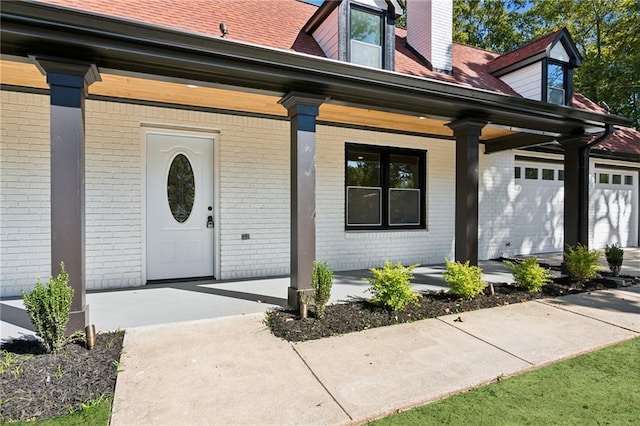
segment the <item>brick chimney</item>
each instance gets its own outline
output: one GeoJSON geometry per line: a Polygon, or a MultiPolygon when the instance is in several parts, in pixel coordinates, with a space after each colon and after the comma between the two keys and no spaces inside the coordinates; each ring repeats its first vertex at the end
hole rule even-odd
{"type": "Polygon", "coordinates": [[[407,41],[409,45],[432,65],[434,71],[450,74],[452,73],[452,0],[407,0],[407,41]]]}

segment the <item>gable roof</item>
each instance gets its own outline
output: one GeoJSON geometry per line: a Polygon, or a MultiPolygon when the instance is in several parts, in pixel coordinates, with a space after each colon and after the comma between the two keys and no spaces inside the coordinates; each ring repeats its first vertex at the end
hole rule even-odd
{"type": "MultiPolygon", "coordinates": [[[[37,0],[40,2],[102,15],[216,37],[221,37],[220,24],[224,22],[228,30],[228,38],[236,41],[311,55],[325,57],[324,53],[312,36],[303,31],[304,26],[318,10],[317,6],[298,0],[150,0],[37,0]]],[[[490,71],[498,66],[503,68],[523,58],[530,58],[552,48],[554,44],[566,37],[571,40],[566,29],[559,30],[510,53],[503,55],[459,43],[452,43],[453,71],[452,75],[432,71],[409,47],[406,40],[406,30],[397,28],[395,72],[518,97],[522,97],[490,71]]],[[[607,112],[579,93],[574,93],[574,108],[600,113],[607,112]]],[[[622,142],[622,147],[628,152],[640,150],[639,146],[622,142]]],[[[602,147],[615,146],[615,133],[609,144],[603,143],[602,147]]],[[[640,138],[640,134],[631,132],[630,136],[640,138]]]]}
{"type": "Polygon", "coordinates": [[[573,67],[580,65],[582,59],[567,29],[563,28],[531,42],[519,48],[505,54],[499,56],[487,64],[487,71],[495,75],[500,75],[504,74],[514,67],[518,68],[539,60],[543,57],[548,55],[551,49],[558,43],[562,43],[565,48],[573,59],[572,64],[573,67]]]}

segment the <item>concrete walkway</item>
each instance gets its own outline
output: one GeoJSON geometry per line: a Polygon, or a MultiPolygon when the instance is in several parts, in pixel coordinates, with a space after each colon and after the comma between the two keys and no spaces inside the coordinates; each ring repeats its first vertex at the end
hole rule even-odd
{"type": "MultiPolygon", "coordinates": [[[[100,330],[127,329],[113,408],[112,425],[223,425],[355,424],[433,400],[556,361],[640,335],[640,286],[636,286],[507,306],[462,314],[465,322],[454,322],[456,315],[295,344],[273,337],[263,324],[264,310],[284,305],[289,281],[287,277],[258,280],[202,282],[153,285],[132,289],[88,293],[91,321],[100,330]]],[[[0,300],[1,338],[34,334],[20,298],[0,300]]],[[[368,270],[336,273],[332,301],[366,296],[368,270]]],[[[443,264],[417,268],[412,286],[418,290],[441,290],[447,288],[442,279],[443,264]]],[[[512,276],[499,262],[481,262],[487,282],[512,282],[512,276]]],[[[640,275],[640,249],[625,249],[625,265],[622,274],[640,275]]],[[[554,254],[539,256],[542,262],[558,266],[562,256],[554,254]]]]}
{"type": "Polygon", "coordinates": [[[556,299],[548,299],[465,313],[463,322],[454,322],[458,314],[406,324],[375,329],[319,340],[292,344],[274,337],[264,326],[262,314],[127,329],[113,407],[112,425],[336,425],[360,423],[494,381],[499,377],[509,376],[628,339],[640,336],[640,286],[626,288],[573,295],[556,299]]]}

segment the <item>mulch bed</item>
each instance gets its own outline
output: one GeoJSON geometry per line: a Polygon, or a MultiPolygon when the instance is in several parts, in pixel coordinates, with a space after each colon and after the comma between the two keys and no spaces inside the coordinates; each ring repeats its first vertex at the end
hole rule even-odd
{"type": "Polygon", "coordinates": [[[0,357],[0,423],[19,420],[39,420],[68,414],[73,411],[82,409],[82,405],[113,396],[117,377],[117,367],[122,349],[124,331],[97,334],[95,346],[90,350],[85,349],[84,341],[69,342],[57,353],[46,354],[38,339],[17,339],[2,343],[0,357]]]}
{"type": "MultiPolygon", "coordinates": [[[[0,422],[54,418],[81,409],[82,405],[113,396],[117,377],[117,367],[122,349],[124,331],[97,334],[95,348],[86,350],[83,341],[70,342],[56,354],[46,354],[38,340],[32,339],[19,339],[2,343],[0,358],[0,422]]],[[[533,299],[562,296],[569,294],[616,287],[615,283],[605,277],[593,280],[583,285],[569,282],[566,277],[560,277],[537,293],[531,293],[506,284],[495,287],[495,294],[491,295],[488,288],[485,293],[472,300],[465,300],[443,292],[422,293],[419,305],[409,307],[401,312],[393,312],[372,304],[365,300],[355,300],[327,306],[325,318],[321,320],[313,317],[313,311],[308,319],[300,319],[294,311],[275,310],[267,313],[266,322],[275,336],[291,341],[310,340],[383,326],[408,322],[480,309],[525,302],[533,299]]],[[[634,283],[640,284],[637,278],[634,283]]]]}
{"type": "Polygon", "coordinates": [[[605,277],[598,278],[583,284],[573,283],[566,277],[560,277],[544,287],[540,293],[532,293],[518,288],[510,284],[494,286],[495,294],[490,294],[490,289],[486,288],[484,293],[471,300],[463,299],[445,292],[423,292],[418,305],[412,305],[397,313],[373,304],[366,300],[352,300],[345,303],[327,305],[324,319],[316,319],[312,311],[307,319],[301,319],[296,311],[288,310],[274,310],[267,313],[265,322],[275,336],[293,342],[312,340],[378,327],[415,321],[424,319],[523,302],[536,299],[562,296],[570,294],[613,288],[617,283],[605,277]]]}

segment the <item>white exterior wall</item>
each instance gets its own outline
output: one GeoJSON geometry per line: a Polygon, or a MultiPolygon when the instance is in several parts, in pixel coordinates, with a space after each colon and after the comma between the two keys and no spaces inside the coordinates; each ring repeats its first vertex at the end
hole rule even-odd
{"type": "Polygon", "coordinates": [[[47,96],[1,91],[0,138],[0,296],[20,295],[22,290],[32,289],[37,277],[42,277],[44,282],[49,277],[51,260],[50,251],[50,198],[49,97],[47,96]]]}
{"type": "MultiPolygon", "coordinates": [[[[86,101],[86,276],[89,290],[144,285],[144,199],[145,156],[142,124],[217,131],[220,216],[215,221],[220,230],[220,279],[288,274],[289,267],[289,125],[287,121],[97,101],[86,101]],[[250,240],[240,239],[244,233],[250,234],[250,240]]],[[[317,259],[327,260],[336,271],[380,266],[384,261],[430,264],[439,263],[454,256],[455,143],[450,141],[327,126],[317,126],[317,259]],[[427,230],[385,231],[344,231],[344,151],[346,142],[423,149],[427,150],[427,230]]],[[[32,287],[37,277],[47,278],[50,273],[49,130],[49,96],[1,91],[2,111],[0,150],[0,279],[2,296],[14,296],[32,287]]],[[[506,151],[490,155],[480,154],[479,257],[485,259],[499,256],[544,251],[546,239],[552,238],[552,248],[562,247],[563,188],[517,183],[513,177],[516,153],[532,155],[526,152],[506,151]],[[531,217],[527,223],[522,223],[522,217],[531,217]]],[[[596,188],[592,180],[591,244],[611,243],[618,219],[602,217],[611,198],[620,195],[605,188],[596,188]],[[602,225],[609,220],[611,229],[602,231],[602,225]]],[[[633,171],[634,181],[630,213],[637,224],[638,174],[633,171]]],[[[591,165],[593,177],[595,162],[637,168],[637,163],[594,160],[591,165]]],[[[637,227],[628,241],[619,240],[624,245],[637,245],[637,227]]]]}
{"type": "Polygon", "coordinates": [[[453,258],[454,225],[455,161],[454,142],[450,141],[323,126],[319,126],[317,132],[317,194],[316,203],[317,247],[316,258],[328,261],[335,270],[361,269],[381,266],[385,260],[407,264],[418,263],[442,263],[445,257],[453,258]],[[427,230],[385,231],[345,231],[345,170],[344,155],[346,142],[423,149],[427,150],[427,230]]]}
{"type": "MultiPolygon", "coordinates": [[[[86,281],[88,290],[142,285],[146,280],[144,276],[144,145],[142,123],[152,123],[179,128],[219,130],[220,175],[220,217],[216,220],[221,226],[221,278],[232,278],[286,274],[289,269],[289,123],[284,121],[107,102],[86,101],[86,281]],[[242,233],[250,233],[250,240],[241,240],[242,233]]],[[[50,197],[49,96],[2,91],[2,139],[0,143],[0,279],[2,296],[14,296],[32,288],[37,277],[47,278],[50,274],[50,197]]]]}
{"type": "Polygon", "coordinates": [[[517,93],[526,98],[540,101],[542,98],[542,62],[537,62],[500,77],[500,79],[514,89],[517,93]]]}
{"type": "Polygon", "coordinates": [[[339,59],[339,53],[338,34],[339,30],[338,25],[338,8],[335,8],[331,14],[321,24],[312,35],[327,57],[333,59],[339,59]]]}
{"type": "Polygon", "coordinates": [[[514,156],[512,152],[506,151],[488,155],[483,154],[484,148],[481,146],[479,160],[479,242],[478,253],[480,259],[494,258],[508,254],[513,248],[512,233],[513,217],[517,195],[513,178],[514,156]]]}

